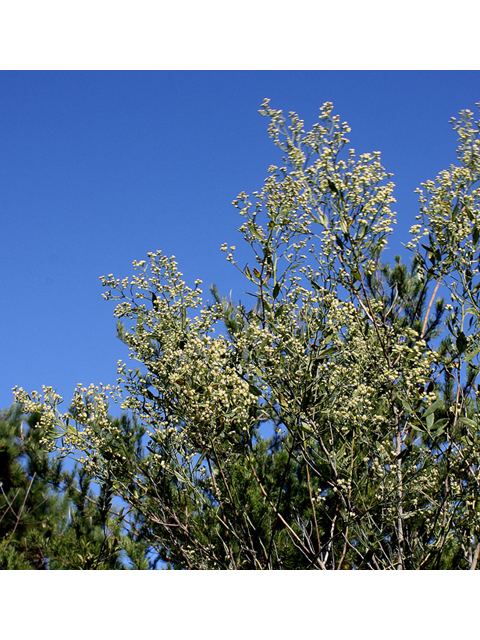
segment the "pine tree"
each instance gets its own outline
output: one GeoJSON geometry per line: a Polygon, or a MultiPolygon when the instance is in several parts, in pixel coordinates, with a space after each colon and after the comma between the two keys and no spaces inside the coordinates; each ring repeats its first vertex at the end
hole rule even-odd
{"type": "Polygon", "coordinates": [[[70,471],[65,471],[61,456],[49,454],[40,443],[41,432],[38,428],[39,415],[34,413],[24,420],[18,407],[13,407],[0,415],[0,567],[4,569],[123,569],[130,565],[136,568],[148,568],[146,557],[147,545],[137,542],[129,532],[125,519],[112,512],[113,493],[111,484],[104,482],[96,493],[93,489],[92,476],[79,466],[70,471]]]}

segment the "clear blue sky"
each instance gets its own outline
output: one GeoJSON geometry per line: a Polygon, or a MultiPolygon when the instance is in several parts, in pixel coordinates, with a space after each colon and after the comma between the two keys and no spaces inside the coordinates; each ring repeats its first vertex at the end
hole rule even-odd
{"type": "Polygon", "coordinates": [[[435,71],[383,72],[212,71],[122,72],[4,72],[0,72],[0,204],[2,228],[0,339],[0,408],[9,407],[13,399],[11,389],[15,384],[31,391],[51,384],[68,402],[77,383],[114,383],[117,359],[127,357],[127,349],[115,336],[114,303],[103,301],[99,276],[111,273],[120,278],[131,274],[131,263],[158,249],[177,258],[188,284],[201,277],[207,297],[209,283],[216,282],[221,292],[242,298],[243,282],[218,248],[224,242],[241,246],[240,217],[230,203],[240,191],[260,190],[269,165],[278,161],[278,153],[267,134],[267,120],[257,113],[263,98],[269,97],[274,108],[297,111],[310,128],[323,102],[332,101],[341,118],[351,124],[351,145],[358,153],[380,150],[385,168],[395,174],[398,222],[391,248],[400,253],[418,209],[415,187],[455,161],[456,135],[447,121],[465,107],[473,110],[480,99],[480,72],[435,71]]]}

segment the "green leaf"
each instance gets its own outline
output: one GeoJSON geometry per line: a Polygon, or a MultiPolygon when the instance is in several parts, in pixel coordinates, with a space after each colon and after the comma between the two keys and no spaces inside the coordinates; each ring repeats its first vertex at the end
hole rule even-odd
{"type": "Polygon", "coordinates": [[[413,413],[413,409],[409,402],[404,398],[401,396],[399,396],[399,399],[404,409],[409,413],[413,413]]]}
{"type": "Polygon", "coordinates": [[[326,214],[322,212],[319,215],[319,222],[326,228],[328,228],[328,218],[326,214]]]}
{"type": "Polygon", "coordinates": [[[66,427],[65,432],[66,434],[74,436],[78,434],[78,433],[77,429],[73,426],[69,424],[66,427]]]}
{"type": "Polygon", "coordinates": [[[274,287],[273,289],[273,293],[272,293],[274,301],[277,298],[279,293],[281,289],[281,283],[279,282],[277,282],[274,287]]]}
{"type": "Polygon", "coordinates": [[[318,360],[322,360],[335,353],[338,351],[337,347],[332,346],[324,350],[319,352],[316,357],[318,360]]]}
{"type": "Polygon", "coordinates": [[[337,188],[333,181],[329,179],[328,178],[327,182],[330,189],[333,193],[337,194],[339,193],[337,188]]]}
{"type": "Polygon", "coordinates": [[[465,335],[461,330],[458,335],[456,341],[456,346],[459,353],[460,354],[461,354],[465,351],[468,344],[468,343],[467,339],[465,335]]]}
{"type": "Polygon", "coordinates": [[[302,421],[301,424],[302,431],[303,430],[307,432],[307,433],[314,434],[314,431],[311,426],[306,423],[302,421]]]}
{"type": "Polygon", "coordinates": [[[478,427],[477,426],[476,422],[469,418],[462,416],[461,417],[460,415],[459,420],[461,423],[476,429],[478,427]]]}
{"type": "Polygon", "coordinates": [[[452,212],[452,221],[454,221],[455,220],[458,213],[459,207],[459,203],[457,199],[457,202],[452,212]]]}
{"type": "Polygon", "coordinates": [[[421,425],[420,424],[416,424],[411,427],[417,432],[424,433],[425,431],[421,425]]]}
{"type": "Polygon", "coordinates": [[[280,392],[278,398],[280,405],[284,407],[288,408],[288,404],[285,399],[283,393],[280,392]]]}
{"type": "Polygon", "coordinates": [[[351,274],[354,280],[361,281],[361,275],[358,269],[352,269],[351,272],[351,274]]]}
{"type": "Polygon", "coordinates": [[[465,310],[465,315],[467,314],[471,314],[477,317],[478,317],[479,314],[478,309],[477,309],[474,307],[470,307],[465,310]]]}
{"type": "Polygon", "coordinates": [[[248,263],[245,267],[244,272],[247,277],[250,281],[255,282],[255,281],[249,268],[248,263]]]}
{"type": "Polygon", "coordinates": [[[480,345],[479,345],[476,347],[467,353],[466,352],[465,358],[464,358],[466,362],[470,362],[474,357],[480,353],[480,345]]]}
{"type": "Polygon", "coordinates": [[[173,469],[172,467],[171,472],[177,479],[181,484],[187,484],[190,488],[195,490],[195,487],[191,481],[186,475],[179,472],[174,468],[173,469]]]}
{"type": "Polygon", "coordinates": [[[402,461],[411,453],[413,446],[412,448],[412,444],[406,446],[397,457],[397,460],[402,460],[402,461]]]}
{"type": "Polygon", "coordinates": [[[479,230],[475,224],[473,231],[472,236],[473,243],[476,248],[476,246],[477,245],[480,235],[480,234],[479,230]]]}
{"type": "Polygon", "coordinates": [[[253,236],[262,242],[264,241],[264,239],[257,229],[254,223],[249,223],[247,226],[253,236]]]}
{"type": "Polygon", "coordinates": [[[202,452],[198,460],[195,465],[194,470],[193,468],[194,473],[197,469],[199,469],[205,458],[207,453],[207,451],[203,451],[205,452],[202,452]]]}
{"type": "Polygon", "coordinates": [[[449,423],[449,419],[447,418],[443,418],[438,420],[433,424],[432,429],[435,430],[435,435],[437,436],[441,435],[444,431],[445,430],[445,426],[449,423]]]}
{"type": "Polygon", "coordinates": [[[257,396],[261,396],[262,395],[262,391],[252,384],[249,384],[249,391],[253,394],[257,396]]]}
{"type": "Polygon", "coordinates": [[[367,231],[368,227],[366,224],[362,223],[361,223],[359,232],[357,234],[357,239],[360,240],[364,237],[367,231]]]}
{"type": "Polygon", "coordinates": [[[434,422],[434,413],[430,413],[426,418],[426,424],[427,430],[431,430],[432,427],[434,422]]]}
{"type": "Polygon", "coordinates": [[[424,412],[422,417],[425,418],[431,414],[437,409],[441,406],[443,405],[443,399],[439,398],[429,406],[424,412]]]}

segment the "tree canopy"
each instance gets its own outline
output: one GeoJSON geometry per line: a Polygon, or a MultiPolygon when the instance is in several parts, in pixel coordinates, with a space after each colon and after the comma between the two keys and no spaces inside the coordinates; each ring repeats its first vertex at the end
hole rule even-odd
{"type": "Polygon", "coordinates": [[[198,279],[191,288],[184,282],[175,259],[157,251],[133,263],[134,276],[120,279],[111,274],[101,278],[107,300],[115,300],[119,334],[137,365],[119,362],[117,385],[77,387],[69,411],[59,411],[60,398],[51,387],[40,393],[15,388],[15,398],[25,413],[38,413],[42,443],[61,454],[75,457],[87,473],[121,497],[135,515],[135,526],[156,556],[173,569],[476,569],[480,550],[478,392],[479,351],[480,124],[468,109],[451,121],[459,137],[457,162],[419,188],[420,211],[412,227],[406,262],[397,256],[393,265],[385,263],[382,255],[395,222],[393,185],[378,152],[358,156],[348,146],[349,127],[333,111],[332,103],[323,104],[318,121],[309,132],[295,112],[284,116],[265,99],[260,113],[269,120],[268,134],[284,154],[283,166],[270,166],[263,188],[251,197],[242,192],[233,202],[243,220],[240,232],[252,251],[250,264],[239,264],[234,246],[222,245],[227,261],[242,272],[253,304],[245,306],[221,295],[213,285],[206,302],[198,279]],[[111,420],[108,409],[114,401],[133,419],[111,420]]]}

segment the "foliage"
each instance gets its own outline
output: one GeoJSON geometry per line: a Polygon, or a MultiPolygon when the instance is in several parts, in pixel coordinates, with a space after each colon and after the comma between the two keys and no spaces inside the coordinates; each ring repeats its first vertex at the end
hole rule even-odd
{"type": "Polygon", "coordinates": [[[203,303],[198,279],[192,290],[182,279],[175,260],[157,251],[135,264],[133,278],[102,277],[106,299],[116,300],[119,333],[140,369],[120,362],[117,386],[77,388],[70,412],[59,412],[60,399],[50,387],[42,395],[14,390],[25,412],[38,411],[43,439],[62,453],[82,452],[84,469],[101,482],[112,481],[112,488],[135,510],[141,530],[160,558],[174,568],[316,569],[476,569],[480,548],[478,419],[477,415],[480,291],[478,260],[480,151],[479,125],[468,110],[452,123],[459,134],[458,164],[421,186],[419,222],[412,227],[410,268],[397,257],[394,266],[382,263],[382,253],[395,222],[393,184],[381,164],[379,151],[358,156],[347,148],[349,128],[326,102],[318,121],[308,133],[295,113],[286,118],[265,100],[260,113],[270,119],[269,135],[284,154],[284,167],[270,166],[263,188],[250,199],[244,192],[233,201],[244,221],[240,230],[253,252],[252,265],[239,266],[233,247],[222,246],[228,260],[244,274],[254,300],[252,309],[225,299],[212,287],[213,302],[203,303]],[[139,427],[122,430],[108,419],[108,405],[112,398],[137,418],[139,427]]]}
{"type": "Polygon", "coordinates": [[[129,565],[135,568],[149,568],[145,557],[146,547],[122,530],[124,526],[123,517],[111,513],[113,496],[111,483],[104,482],[96,496],[92,491],[90,474],[83,468],[68,472],[63,470],[61,457],[52,457],[39,442],[41,431],[37,428],[38,414],[31,414],[27,421],[22,421],[18,406],[0,415],[0,569],[126,569],[125,559],[129,557],[129,565]]]}

